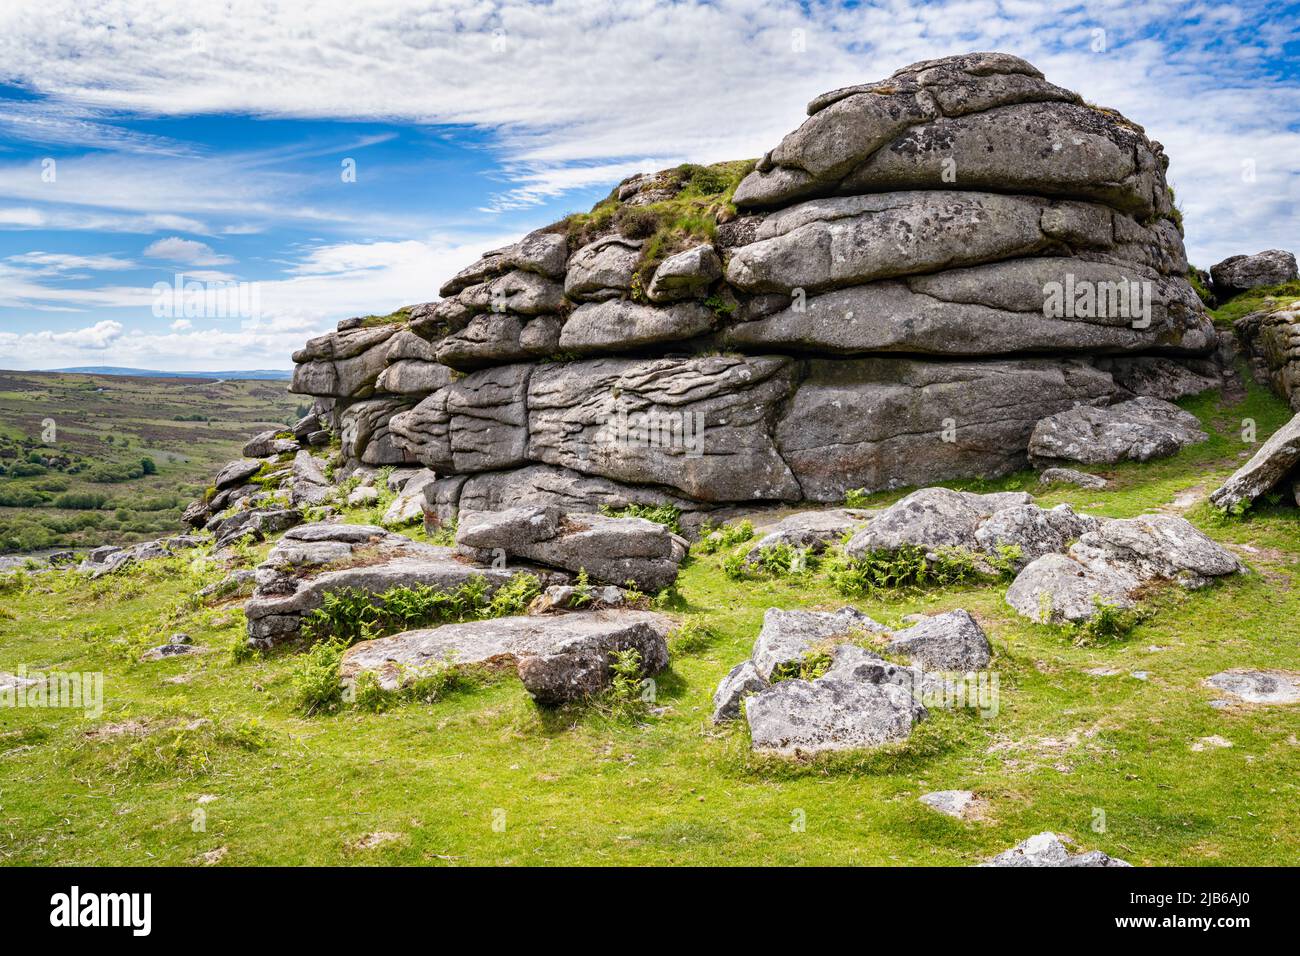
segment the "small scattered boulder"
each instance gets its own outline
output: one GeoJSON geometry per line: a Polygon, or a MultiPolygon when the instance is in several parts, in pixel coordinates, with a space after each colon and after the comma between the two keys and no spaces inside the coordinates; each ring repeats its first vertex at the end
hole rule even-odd
{"type": "Polygon", "coordinates": [[[750,548],[744,559],[746,564],[755,565],[766,551],[783,546],[812,553],[819,553],[838,542],[847,534],[861,528],[864,522],[860,514],[844,509],[832,509],[821,511],[804,511],[787,516],[768,529],[764,535],[750,548]]]}
{"type": "Polygon", "coordinates": [[[737,719],[741,716],[741,704],[745,698],[765,690],[770,686],[760,673],[751,660],[746,660],[737,665],[723,677],[713,697],[713,712],[712,719],[715,724],[737,719]]]}
{"type": "Polygon", "coordinates": [[[425,500],[425,489],[437,480],[436,474],[428,469],[420,469],[413,474],[405,477],[396,490],[397,494],[379,522],[386,527],[399,527],[423,520],[425,500]]]}
{"type": "Polygon", "coordinates": [[[1300,703],[1300,678],[1292,674],[1253,670],[1223,671],[1206,679],[1204,684],[1246,703],[1261,704],[1287,704],[1300,703]]]}
{"type": "Polygon", "coordinates": [[[1003,852],[981,866],[993,867],[1128,867],[1132,865],[1098,851],[1071,854],[1062,837],[1049,831],[1032,836],[1011,849],[1003,852]]]}
{"type": "Polygon", "coordinates": [[[1212,266],[1210,270],[1216,296],[1221,300],[1251,288],[1273,285],[1295,280],[1297,276],[1297,260],[1292,253],[1278,249],[1271,249],[1252,255],[1238,255],[1232,256],[1212,266]]]}
{"type": "Polygon", "coordinates": [[[975,533],[975,542],[983,552],[994,558],[1009,560],[1013,570],[1021,570],[1033,560],[1047,554],[1064,552],[1069,544],[1086,532],[1096,527],[1097,522],[1094,517],[1076,514],[1068,504],[1062,504],[1050,510],[1044,510],[1032,504],[1014,506],[997,511],[981,524],[975,533]]]}
{"type": "Polygon", "coordinates": [[[373,504],[379,500],[379,491],[372,486],[365,485],[361,485],[349,493],[346,500],[347,504],[352,507],[359,507],[373,504]]]}
{"type": "Polygon", "coordinates": [[[589,585],[585,590],[575,585],[553,585],[545,589],[528,607],[528,614],[541,614],[562,610],[579,610],[621,606],[629,602],[626,590],[613,585],[589,585]]]}
{"type": "Polygon", "coordinates": [[[1072,469],[1056,467],[1043,470],[1039,476],[1039,484],[1067,483],[1086,489],[1099,490],[1108,487],[1107,480],[1099,476],[1089,474],[1072,469]]]}
{"type": "Polygon", "coordinates": [[[936,811],[957,819],[966,819],[973,811],[977,803],[974,792],[963,790],[943,790],[924,794],[918,798],[921,803],[936,811]]]}
{"type": "Polygon", "coordinates": [[[219,551],[247,537],[259,542],[267,535],[283,531],[302,521],[302,514],[295,508],[250,508],[238,511],[234,514],[217,522],[210,527],[214,537],[214,550],[219,551]]]}
{"type": "Polygon", "coordinates": [[[258,434],[248,441],[243,447],[242,452],[246,458],[258,458],[263,459],[285,454],[297,452],[300,446],[296,440],[289,438],[281,437],[282,432],[272,429],[258,434]]]}
{"type": "Polygon", "coordinates": [[[1092,464],[1112,464],[1125,460],[1146,461],[1175,454],[1180,448],[1208,440],[1196,417],[1168,402],[1152,398],[1140,397],[1108,407],[1078,406],[1040,420],[1029,438],[1029,456],[1034,463],[1070,461],[1092,464]]]}
{"type": "Polygon", "coordinates": [[[245,458],[233,461],[222,468],[214,480],[214,487],[219,491],[245,482],[259,471],[265,462],[257,458],[245,458]]]}

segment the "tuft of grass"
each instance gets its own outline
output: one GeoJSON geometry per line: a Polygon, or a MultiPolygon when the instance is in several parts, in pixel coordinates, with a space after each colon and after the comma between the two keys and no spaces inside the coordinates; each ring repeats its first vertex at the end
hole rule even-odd
{"type": "Polygon", "coordinates": [[[398,586],[376,595],[360,589],[348,588],[324,594],[321,606],[303,617],[302,634],[310,643],[335,637],[347,644],[401,631],[459,621],[490,618],[521,614],[541,591],[540,580],[533,574],[521,573],[494,591],[483,575],[476,575],[457,589],[446,591],[428,585],[398,586]]]}
{"type": "Polygon", "coordinates": [[[1221,303],[1210,312],[1217,325],[1230,327],[1236,320],[1252,312],[1263,311],[1271,311],[1289,306],[1293,302],[1300,300],[1300,279],[1284,283],[1247,290],[1221,303]]]}
{"type": "Polygon", "coordinates": [[[606,516],[613,517],[639,517],[663,525],[673,532],[680,535],[682,531],[680,523],[681,511],[675,506],[666,504],[662,505],[639,505],[634,503],[622,508],[616,509],[609,506],[602,506],[601,513],[606,516]]]}
{"type": "Polygon", "coordinates": [[[860,557],[852,557],[841,549],[832,549],[824,561],[830,582],[839,593],[848,596],[870,596],[882,591],[933,588],[976,582],[987,577],[977,557],[961,549],[949,548],[935,550],[933,560],[925,548],[910,546],[890,551],[883,550],[871,552],[860,557]]]}

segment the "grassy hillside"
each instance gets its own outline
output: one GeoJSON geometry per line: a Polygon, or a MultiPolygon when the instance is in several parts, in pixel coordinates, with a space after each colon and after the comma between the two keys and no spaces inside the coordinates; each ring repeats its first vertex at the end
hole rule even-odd
{"type": "MultiPolygon", "coordinates": [[[[1153,615],[1123,637],[1092,641],[1020,618],[1004,604],[1005,582],[844,598],[821,572],[734,581],[722,570],[727,553],[694,553],[664,606],[691,629],[674,640],[673,668],[658,681],[659,713],[628,721],[597,707],[544,712],[512,677],[375,713],[354,707],[306,718],[295,703],[304,657],[300,647],[252,657],[231,652],[244,642],[240,601],[201,604],[194,593],[226,571],[192,559],[146,564],[93,585],[73,573],[10,576],[0,600],[0,670],[41,667],[105,673],[105,711],[96,718],[69,711],[0,710],[0,862],[12,864],[832,864],[970,864],[1048,828],[1137,864],[1293,864],[1300,860],[1300,707],[1213,707],[1203,678],[1231,666],[1300,670],[1300,510],[1268,501],[1229,521],[1195,504],[1251,452],[1240,440],[1242,418],[1255,418],[1261,440],[1291,416],[1282,403],[1253,385],[1243,403],[1227,407],[1211,394],[1186,403],[1214,437],[1163,462],[1115,468],[1107,491],[1055,487],[1039,499],[1110,517],[1174,510],[1238,553],[1252,572],[1194,593],[1170,587],[1152,596],[1153,615]],[[909,612],[967,608],[990,635],[1001,692],[997,715],[937,712],[905,744],[855,757],[786,764],[750,756],[745,725],[717,729],[709,723],[710,698],[721,675],[749,653],[766,606],[830,608],[850,603],[892,626],[909,612]],[[982,819],[961,823],[918,804],[922,792],[971,788],[987,803],[982,819]],[[147,665],[138,652],[181,629],[211,652],[147,665]],[[1192,748],[1213,735],[1233,746],[1192,748]]],[[[1034,474],[1024,473],[981,487],[1039,489],[1034,474]]],[[[243,556],[247,567],[271,546],[267,542],[243,556]]]]}
{"type": "Polygon", "coordinates": [[[60,373],[0,371],[0,553],[55,547],[78,547],[131,542],[178,531],[180,511],[206,487],[216,469],[239,453],[244,441],[258,430],[292,421],[304,399],[289,394],[283,381],[217,381],[60,373]]]}

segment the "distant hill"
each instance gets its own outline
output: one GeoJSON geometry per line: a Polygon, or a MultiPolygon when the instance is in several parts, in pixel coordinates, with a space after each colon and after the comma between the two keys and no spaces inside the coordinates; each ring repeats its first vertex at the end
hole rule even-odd
{"type": "Polygon", "coordinates": [[[287,370],[239,370],[217,371],[167,371],[105,366],[91,366],[50,369],[44,370],[52,372],[160,378],[205,378],[232,380],[289,380],[293,374],[287,370]]]}

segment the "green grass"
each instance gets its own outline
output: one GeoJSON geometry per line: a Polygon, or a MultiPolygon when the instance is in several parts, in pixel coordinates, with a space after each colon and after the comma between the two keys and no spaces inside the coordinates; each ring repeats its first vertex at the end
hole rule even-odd
{"type": "Polygon", "coordinates": [[[1211,312],[1217,325],[1229,326],[1238,319],[1249,313],[1257,311],[1268,311],[1288,306],[1295,301],[1300,300],[1300,281],[1292,281],[1287,283],[1248,290],[1230,299],[1211,312]]]}
{"type": "Polygon", "coordinates": [[[290,423],[307,410],[303,397],[288,394],[286,381],[222,381],[58,373],[0,371],[0,549],[0,553],[48,548],[85,548],[106,544],[124,544],[178,532],[181,510],[199,495],[220,467],[240,455],[243,444],[256,432],[290,423]],[[15,465],[23,473],[32,455],[56,462],[34,474],[13,474],[15,465]],[[148,457],[156,472],[146,473],[141,461],[148,457]]]}
{"type": "MultiPolygon", "coordinates": [[[[239,602],[203,608],[190,595],[224,571],[174,560],[91,585],[70,574],[35,576],[0,593],[0,669],[103,670],[107,699],[100,719],[66,711],[0,710],[0,863],[199,865],[207,852],[226,847],[223,864],[970,864],[1048,828],[1136,864],[1294,864],[1300,857],[1300,707],[1210,708],[1204,677],[1234,666],[1300,670],[1300,511],[1266,503],[1234,521],[1194,506],[1188,517],[1221,542],[1256,548],[1242,553],[1253,572],[1200,591],[1159,590],[1130,631],[1082,645],[1061,629],[1034,625],[1006,607],[1004,581],[885,591],[850,600],[835,592],[824,570],[732,581],[722,563],[751,545],[738,537],[711,554],[697,548],[666,605],[679,622],[672,668],[656,680],[656,713],[626,715],[621,701],[551,712],[535,707],[512,675],[448,688],[443,679],[424,697],[303,717],[296,704],[294,680],[303,652],[293,649],[238,659],[227,652],[243,637],[239,602]],[[748,654],[767,606],[833,608],[847,603],[894,627],[909,613],[965,608],[980,620],[994,645],[1000,695],[997,716],[936,712],[904,745],[794,764],[751,755],[744,725],[716,729],[707,721],[719,677],[748,654]],[[959,823],[919,805],[920,793],[949,788],[972,789],[988,802],[987,820],[959,823]],[[137,653],[178,629],[214,652],[143,665],[137,653]],[[1198,738],[1218,734],[1234,742],[1232,749],[1189,750],[1198,738]],[[366,850],[358,842],[377,831],[400,836],[366,850]],[[1095,808],[1106,812],[1106,832],[1091,831],[1095,808]],[[195,832],[193,813],[202,806],[207,829],[195,832]],[[1108,678],[1085,673],[1100,666],[1121,671],[1108,678]],[[123,725],[142,732],[110,735],[104,729],[123,725]],[[800,810],[807,829],[791,829],[800,810]]],[[[1253,385],[1244,405],[1224,408],[1213,395],[1186,402],[1215,437],[1166,461],[1109,470],[1114,487],[1100,492],[1051,485],[1039,501],[1125,517],[1166,506],[1189,487],[1209,491],[1241,462],[1240,420],[1253,416],[1261,439],[1289,416],[1280,402],[1253,385]]],[[[1039,487],[1028,472],[973,488],[1039,487]]]]}
{"type": "Polygon", "coordinates": [[[722,162],[706,166],[686,164],[660,172],[648,189],[672,189],[677,191],[669,198],[637,206],[621,203],[617,197],[617,188],[589,212],[572,214],[558,224],[568,235],[570,247],[576,249],[613,230],[627,238],[644,241],[631,292],[634,299],[643,300],[645,290],[657,266],[666,258],[693,245],[713,240],[719,222],[736,215],[732,197],[741,180],[753,169],[754,160],[722,162]]]}

